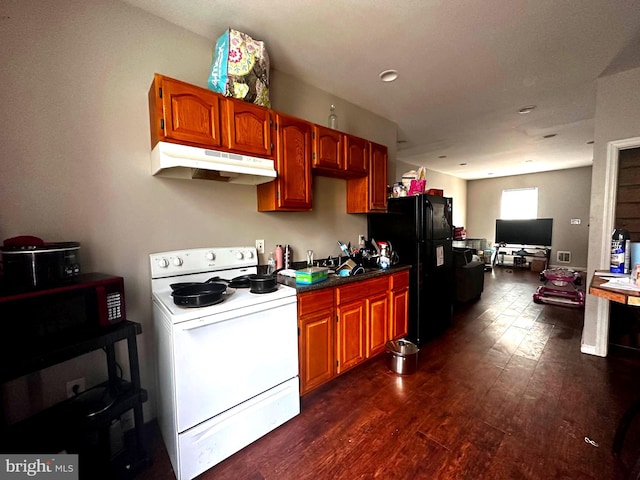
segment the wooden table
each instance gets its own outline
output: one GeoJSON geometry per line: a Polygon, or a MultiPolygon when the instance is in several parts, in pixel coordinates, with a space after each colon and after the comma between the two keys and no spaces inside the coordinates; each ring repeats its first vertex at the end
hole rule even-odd
{"type": "MultiPolygon", "coordinates": [[[[635,306],[640,306],[640,292],[636,291],[626,290],[608,287],[603,285],[608,281],[608,278],[600,275],[594,274],[589,287],[589,293],[596,296],[620,303],[635,306]]],[[[604,271],[599,271],[596,273],[603,272],[604,271]]]]}

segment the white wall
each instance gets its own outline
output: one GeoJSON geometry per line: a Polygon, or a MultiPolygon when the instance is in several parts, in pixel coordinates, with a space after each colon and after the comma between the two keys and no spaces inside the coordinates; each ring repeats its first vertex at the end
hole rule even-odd
{"type": "MultiPolygon", "coordinates": [[[[592,174],[589,247],[588,252],[588,272],[593,273],[596,269],[609,269],[609,258],[607,254],[611,232],[604,220],[607,212],[610,208],[611,198],[606,196],[606,189],[610,174],[617,174],[607,169],[607,150],[609,142],[631,138],[640,137],[640,68],[630,70],[598,79],[596,103],[593,170],[592,174]]],[[[607,352],[608,313],[607,301],[588,295],[585,310],[585,316],[582,340],[582,352],[604,356],[607,352]]]]}
{"type": "MultiPolygon", "coordinates": [[[[256,238],[265,239],[267,251],[279,242],[293,245],[295,261],[303,259],[305,250],[313,249],[318,257],[339,254],[337,240],[357,242],[358,234],[366,234],[366,215],[346,215],[346,181],[316,177],[313,186],[313,213],[257,213],[255,187],[197,180],[180,180],[151,177],[147,93],[155,72],[206,87],[213,45],[210,41],[124,3],[112,0],[62,0],[53,2],[9,0],[2,3],[0,94],[4,122],[0,134],[0,240],[22,234],[36,235],[48,241],[80,241],[83,271],[98,271],[124,276],[128,318],[142,323],[143,333],[138,340],[143,386],[151,392],[145,408],[146,420],[155,415],[155,370],[148,256],[152,252],[204,246],[253,245],[256,238]]],[[[394,158],[396,124],[272,71],[271,96],[274,109],[319,123],[326,121],[329,103],[336,103],[342,129],[387,145],[394,158]]],[[[99,352],[84,359],[63,364],[4,386],[3,401],[19,409],[15,416],[65,398],[65,382],[85,375],[89,386],[103,379],[104,354],[99,352]]]]}
{"type": "Polygon", "coordinates": [[[500,218],[501,195],[503,190],[508,189],[538,187],[538,218],[554,218],[553,231],[551,265],[556,264],[556,251],[570,251],[572,255],[572,264],[557,264],[561,266],[586,269],[589,227],[589,210],[591,175],[591,167],[580,168],[479,180],[467,181],[468,218],[467,237],[472,238],[486,238],[492,245],[495,240],[495,220],[500,218]],[[570,225],[571,218],[581,219],[581,225],[570,225]]]}
{"type": "MultiPolygon", "coordinates": [[[[465,226],[467,217],[467,182],[468,181],[426,168],[426,189],[439,189],[443,190],[444,196],[453,198],[453,214],[452,221],[455,226],[465,226]]],[[[418,170],[422,165],[410,164],[397,159],[394,164],[390,164],[389,180],[390,184],[401,181],[403,173],[413,170],[418,170]]]]}

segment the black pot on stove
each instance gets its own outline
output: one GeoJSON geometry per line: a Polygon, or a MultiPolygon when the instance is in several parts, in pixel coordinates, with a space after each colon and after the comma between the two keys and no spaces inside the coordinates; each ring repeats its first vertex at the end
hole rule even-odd
{"type": "Polygon", "coordinates": [[[45,242],[37,237],[27,236],[21,236],[4,240],[1,249],[5,284],[13,288],[31,288],[51,286],[68,282],[80,274],[79,250],[80,242],[45,242]]]}

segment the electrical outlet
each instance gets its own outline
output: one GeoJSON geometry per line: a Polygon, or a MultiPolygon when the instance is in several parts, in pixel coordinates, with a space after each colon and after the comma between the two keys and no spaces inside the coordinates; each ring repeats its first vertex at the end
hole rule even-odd
{"type": "Polygon", "coordinates": [[[83,377],[70,381],[66,383],[66,390],[67,398],[73,397],[77,395],[85,390],[85,379],[86,378],[83,377]]]}
{"type": "Polygon", "coordinates": [[[363,235],[359,235],[358,238],[358,245],[364,245],[365,241],[365,236],[363,235]]]}
{"type": "Polygon", "coordinates": [[[580,225],[581,223],[581,219],[579,218],[572,218],[570,221],[571,224],[574,225],[580,225]]]}
{"type": "Polygon", "coordinates": [[[256,249],[258,254],[264,254],[264,247],[265,249],[264,239],[257,239],[255,242],[256,249]]]}

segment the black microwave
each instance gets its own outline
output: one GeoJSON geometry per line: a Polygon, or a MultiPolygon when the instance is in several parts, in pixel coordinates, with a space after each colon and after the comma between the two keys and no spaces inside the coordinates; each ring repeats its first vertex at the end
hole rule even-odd
{"type": "Polygon", "coordinates": [[[87,273],[76,276],[72,281],[42,289],[19,290],[13,289],[7,283],[0,285],[0,316],[3,326],[3,335],[8,334],[16,340],[35,339],[46,337],[54,337],[59,334],[104,328],[126,319],[124,288],[124,282],[122,277],[96,273],[87,273]]]}

